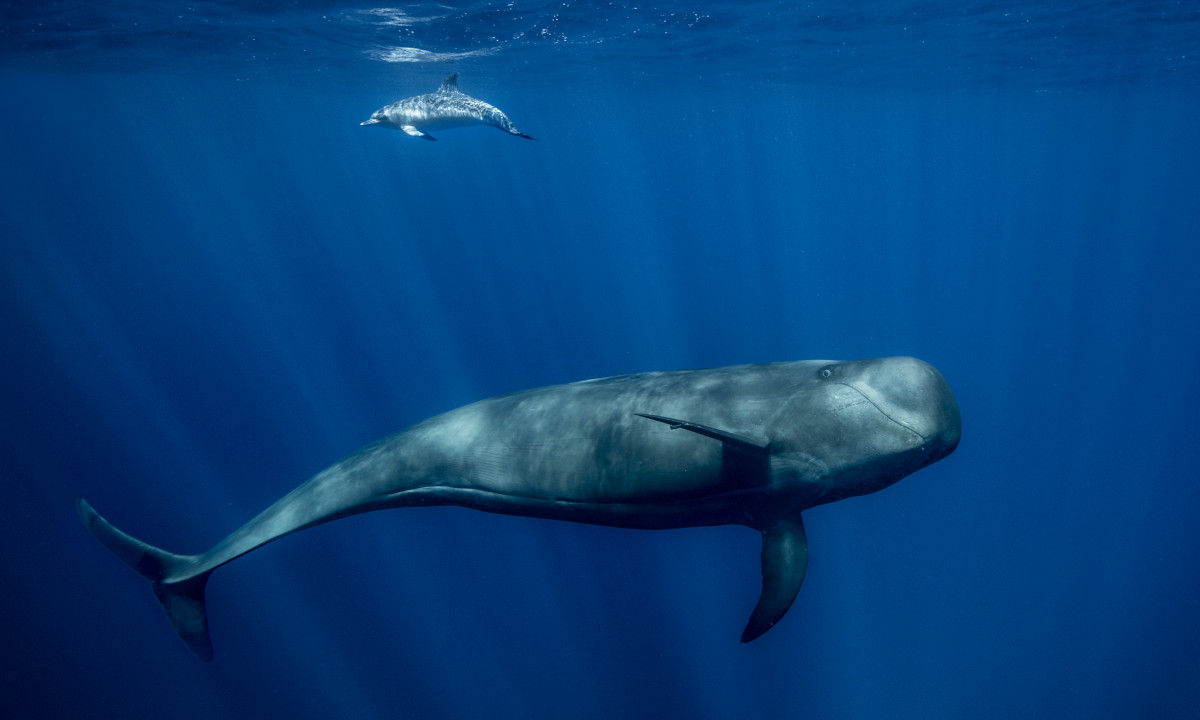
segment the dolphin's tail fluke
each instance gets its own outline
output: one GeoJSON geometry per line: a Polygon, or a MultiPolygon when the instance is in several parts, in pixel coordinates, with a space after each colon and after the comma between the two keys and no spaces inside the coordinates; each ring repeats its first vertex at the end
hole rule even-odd
{"type": "Polygon", "coordinates": [[[176,631],[188,646],[202,661],[212,660],[213,652],[208,632],[204,593],[211,568],[189,575],[189,570],[200,565],[199,556],[178,555],[167,552],[136,539],[118,529],[102,517],[85,500],[79,499],[77,508],[86,527],[101,543],[120,559],[152,582],[154,591],[176,631]]]}

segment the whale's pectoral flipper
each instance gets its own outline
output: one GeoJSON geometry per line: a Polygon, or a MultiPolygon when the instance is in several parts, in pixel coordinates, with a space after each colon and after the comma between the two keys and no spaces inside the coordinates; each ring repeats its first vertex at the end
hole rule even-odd
{"type": "Polygon", "coordinates": [[[405,133],[412,136],[434,141],[438,139],[426,133],[411,125],[403,125],[401,128],[405,133]]]}
{"type": "Polygon", "coordinates": [[[762,563],[762,594],[741,637],[742,643],[747,643],[759,637],[776,624],[791,606],[804,580],[808,561],[808,546],[804,528],[800,515],[781,520],[763,530],[762,563]]]}
{"type": "Polygon", "coordinates": [[[639,416],[669,425],[673,429],[685,429],[718,440],[735,449],[753,455],[766,455],[769,451],[769,442],[721,430],[697,423],[646,413],[634,413],[639,416]]]}
{"type": "Polygon", "coordinates": [[[87,528],[100,542],[122,561],[153,582],[153,589],[176,631],[188,646],[201,660],[208,661],[214,656],[208,632],[204,595],[206,583],[211,570],[189,575],[188,570],[198,564],[196,556],[176,555],[147,544],[119,530],[100,516],[85,500],[79,499],[77,509],[87,528]]]}

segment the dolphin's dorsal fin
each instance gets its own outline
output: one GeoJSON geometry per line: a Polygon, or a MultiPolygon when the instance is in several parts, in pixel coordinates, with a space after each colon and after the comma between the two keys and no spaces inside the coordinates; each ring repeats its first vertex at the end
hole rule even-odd
{"type": "Polygon", "coordinates": [[[721,430],[697,423],[646,413],[634,413],[639,416],[669,425],[673,429],[685,429],[718,440],[735,449],[748,454],[761,456],[769,453],[769,442],[721,430]]]}
{"type": "Polygon", "coordinates": [[[457,83],[457,72],[451,74],[444,80],[437,92],[444,93],[458,92],[457,83]]]}

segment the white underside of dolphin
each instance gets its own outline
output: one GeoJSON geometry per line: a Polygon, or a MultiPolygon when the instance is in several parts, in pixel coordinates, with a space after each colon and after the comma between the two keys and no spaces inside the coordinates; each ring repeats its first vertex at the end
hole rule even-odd
{"type": "Polygon", "coordinates": [[[527,139],[535,139],[518,130],[504,113],[493,105],[460,92],[457,87],[457,73],[453,73],[444,80],[440,88],[435,92],[406,98],[379,109],[366,121],[359,123],[364,126],[378,125],[397,128],[412,136],[432,140],[437,139],[425,131],[480,125],[495,127],[513,135],[527,139]]]}

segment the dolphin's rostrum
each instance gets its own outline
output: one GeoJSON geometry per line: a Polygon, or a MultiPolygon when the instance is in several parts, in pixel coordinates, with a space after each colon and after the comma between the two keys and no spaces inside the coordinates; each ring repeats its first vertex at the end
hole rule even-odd
{"type": "Polygon", "coordinates": [[[809,553],[800,512],[816,505],[878,490],[949,454],[959,443],[961,424],[958,406],[945,380],[933,367],[915,358],[898,357],[852,362],[806,361],[630,375],[534,389],[480,401],[429,419],[365,449],[316,475],[202,555],[175,555],[118,531],[81,499],[77,506],[88,529],[113,553],[148,579],[177,632],[200,659],[212,659],[204,602],[205,584],[212,570],[256,548],[298,530],[357,513],[393,507],[455,505],[493,512],[633,528],[664,528],[740,524],[762,532],[762,594],[741,637],[747,643],[770,629],[788,610],[804,578],[809,553]]]}
{"type": "Polygon", "coordinates": [[[359,124],[364,126],[377,125],[400,128],[408,135],[436,141],[436,138],[424,131],[478,125],[492,126],[522,138],[533,140],[530,136],[519,131],[502,111],[488,103],[460,92],[457,86],[457,72],[447,77],[437,91],[403,99],[375,111],[369,119],[359,124]]]}

